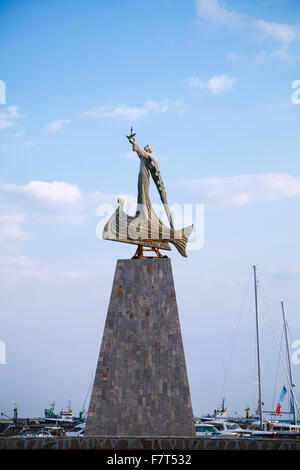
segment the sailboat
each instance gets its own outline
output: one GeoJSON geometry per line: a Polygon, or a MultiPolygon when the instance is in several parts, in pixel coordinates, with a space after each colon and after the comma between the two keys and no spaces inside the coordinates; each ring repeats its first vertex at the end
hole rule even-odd
{"type": "MultiPolygon", "coordinates": [[[[289,341],[287,327],[287,322],[285,312],[284,303],[282,300],[281,305],[283,320],[285,335],[286,345],[288,364],[288,368],[287,368],[270,318],[269,319],[276,344],[280,357],[286,376],[291,395],[291,409],[293,416],[293,424],[285,422],[286,423],[280,422],[282,423],[268,421],[267,428],[273,431],[293,431],[300,435],[300,426],[297,425],[296,408],[300,415],[300,410],[294,391],[295,384],[293,382],[292,367],[291,365],[289,341]]],[[[258,403],[259,426],[260,430],[264,430],[262,392],[261,371],[260,345],[259,316],[257,288],[257,267],[253,265],[254,279],[255,302],[256,322],[257,350],[258,391],[259,398],[258,403]]],[[[264,411],[264,413],[274,415],[280,413],[280,408],[287,390],[284,386],[275,412],[264,411]]]]}

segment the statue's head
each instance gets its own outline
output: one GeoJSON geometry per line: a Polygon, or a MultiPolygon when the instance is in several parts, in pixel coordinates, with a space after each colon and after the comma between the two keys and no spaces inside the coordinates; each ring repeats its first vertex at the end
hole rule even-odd
{"type": "Polygon", "coordinates": [[[153,151],[153,149],[151,145],[146,145],[144,148],[145,152],[150,153],[154,152],[153,151]]]}

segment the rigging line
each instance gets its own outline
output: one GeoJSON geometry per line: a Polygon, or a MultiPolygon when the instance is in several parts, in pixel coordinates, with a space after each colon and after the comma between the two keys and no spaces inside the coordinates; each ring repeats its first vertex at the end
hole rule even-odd
{"type": "MultiPolygon", "coordinates": [[[[280,361],[280,356],[278,356],[277,368],[276,369],[275,384],[273,396],[272,405],[272,410],[274,409],[275,399],[277,389],[278,377],[280,361]]],[[[282,329],[280,345],[280,349],[282,349],[282,344],[284,332],[284,326],[282,329]]]]}
{"type": "MultiPolygon", "coordinates": [[[[286,320],[287,332],[288,336],[290,340],[292,347],[293,347],[294,338],[293,337],[292,332],[290,328],[289,324],[286,320]]],[[[289,398],[290,406],[291,408],[292,395],[289,389],[289,398]]]]}
{"type": "Polygon", "coordinates": [[[93,384],[93,372],[91,372],[91,379],[88,389],[84,402],[82,409],[84,411],[86,411],[85,408],[86,403],[91,389],[93,384]]]}
{"type": "MultiPolygon", "coordinates": [[[[211,395],[209,405],[209,409],[211,409],[213,401],[214,403],[215,401],[217,396],[217,392],[219,385],[220,382],[222,378],[222,371],[223,371],[226,364],[226,358],[227,358],[230,346],[229,346],[226,353],[223,357],[222,365],[221,370],[216,381],[215,386],[211,395]]],[[[244,308],[246,303],[246,299],[249,289],[250,282],[251,276],[251,271],[250,271],[248,280],[245,291],[245,298],[242,305],[242,311],[244,308]]],[[[223,398],[222,395],[221,398],[223,398]]]]}
{"type": "Polygon", "coordinates": [[[299,415],[300,415],[300,409],[293,388],[293,384],[291,384],[290,378],[286,366],[279,344],[275,330],[267,307],[264,295],[264,291],[262,287],[262,285],[259,285],[264,305],[267,315],[273,334],[278,351],[281,359],[284,370],[286,374],[287,379],[291,393],[293,396],[296,407],[299,415]]]}
{"type": "MultiPolygon", "coordinates": [[[[223,397],[223,392],[225,385],[225,381],[226,381],[229,368],[231,360],[233,345],[236,338],[243,313],[246,305],[246,301],[248,296],[251,276],[251,272],[250,271],[248,282],[247,282],[243,300],[241,311],[241,313],[238,321],[237,330],[234,335],[233,338],[229,344],[226,354],[225,353],[221,371],[225,371],[222,384],[220,391],[219,399],[220,401],[223,397]],[[227,368],[226,366],[226,362],[228,362],[227,368]]],[[[218,385],[222,378],[222,372],[219,376],[217,384],[218,385]]],[[[217,388],[214,389],[217,391],[217,388]]]]}
{"type": "Polygon", "coordinates": [[[235,333],[234,332],[233,338],[229,347],[229,353],[227,367],[226,367],[222,385],[220,393],[222,397],[225,386],[230,366],[231,366],[232,356],[234,349],[241,322],[245,309],[249,293],[251,276],[251,272],[250,270],[248,280],[243,300],[241,312],[238,321],[235,333]]]}

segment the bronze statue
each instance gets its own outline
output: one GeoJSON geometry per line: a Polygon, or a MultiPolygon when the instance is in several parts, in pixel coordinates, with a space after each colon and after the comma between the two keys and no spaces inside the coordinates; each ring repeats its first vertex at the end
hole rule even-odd
{"type": "Polygon", "coordinates": [[[181,255],[186,257],[186,246],[189,236],[193,229],[193,225],[178,230],[174,229],[174,226],[171,213],[169,208],[165,189],[159,169],[157,161],[151,156],[152,148],[149,144],[142,150],[135,139],[135,135],[131,129],[130,136],[126,136],[132,145],[132,150],[137,153],[140,160],[140,169],[138,179],[138,186],[137,209],[135,216],[129,216],[123,211],[124,200],[119,197],[119,207],[109,220],[103,230],[103,238],[109,240],[124,242],[138,245],[137,251],[134,257],[143,257],[143,247],[148,247],[160,257],[159,249],[171,251],[169,243],[172,243],[177,249],[181,255]],[[150,173],[157,188],[167,216],[170,226],[169,228],[159,219],[152,207],[149,195],[149,185],[150,173]]]}

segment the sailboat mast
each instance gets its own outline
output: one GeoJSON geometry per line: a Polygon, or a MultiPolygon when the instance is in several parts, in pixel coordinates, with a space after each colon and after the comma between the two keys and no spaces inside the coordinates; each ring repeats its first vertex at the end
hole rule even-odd
{"type": "MultiPolygon", "coordinates": [[[[286,344],[287,354],[289,369],[290,383],[290,387],[294,388],[292,373],[291,361],[290,356],[290,350],[288,333],[287,328],[287,322],[285,312],[284,303],[283,301],[281,302],[283,319],[285,334],[286,344]]],[[[292,389],[291,392],[291,397],[293,405],[293,416],[294,424],[297,424],[296,414],[295,403],[295,399],[294,394],[292,389]]]]}
{"type": "Polygon", "coordinates": [[[263,423],[262,402],[262,397],[261,376],[261,371],[260,350],[260,344],[259,323],[259,313],[258,309],[257,288],[257,277],[256,266],[253,266],[254,278],[255,303],[256,321],[256,326],[257,348],[257,353],[258,375],[258,383],[259,401],[259,405],[260,425],[260,429],[263,430],[263,423]]]}

